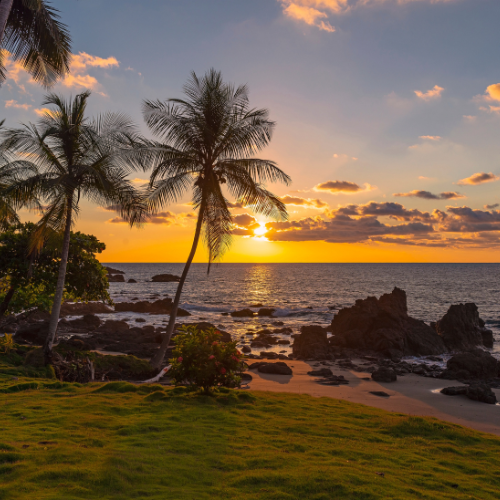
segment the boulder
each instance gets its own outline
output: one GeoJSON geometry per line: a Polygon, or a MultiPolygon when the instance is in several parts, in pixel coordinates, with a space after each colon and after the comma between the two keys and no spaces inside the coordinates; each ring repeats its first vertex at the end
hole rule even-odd
{"type": "Polygon", "coordinates": [[[243,346],[241,350],[244,353],[249,353],[251,352],[251,348],[248,346],[243,346]]]}
{"type": "Polygon", "coordinates": [[[320,326],[313,325],[311,326],[305,326],[301,327],[301,334],[295,336],[293,346],[293,354],[296,359],[330,359],[330,350],[326,330],[320,326]]]}
{"type": "Polygon", "coordinates": [[[309,372],[306,373],[311,376],[323,377],[332,376],[333,374],[330,368],[321,368],[321,369],[309,371],[309,372]]]}
{"type": "Polygon", "coordinates": [[[435,323],[435,330],[442,339],[448,349],[454,351],[467,350],[479,346],[493,347],[493,334],[490,330],[486,329],[484,321],[479,316],[478,307],[473,303],[451,305],[447,312],[442,319],[435,323]]]}
{"type": "Polygon", "coordinates": [[[152,282],[179,282],[181,278],[178,276],[171,274],[166,273],[168,274],[162,274],[153,276],[152,278],[152,282]]]}
{"type": "Polygon", "coordinates": [[[134,279],[130,279],[126,282],[129,283],[136,283],[138,282],[134,279]]]}
{"type": "Polygon", "coordinates": [[[499,375],[500,363],[489,352],[479,349],[475,349],[468,352],[460,353],[456,354],[447,361],[447,369],[443,374],[443,378],[454,379],[488,379],[497,377],[499,375]]]}
{"type": "Polygon", "coordinates": [[[86,303],[66,303],[62,304],[61,309],[60,315],[62,316],[75,315],[79,316],[89,314],[99,314],[114,313],[114,310],[112,308],[101,302],[90,302],[86,303]]]}
{"type": "Polygon", "coordinates": [[[374,381],[388,383],[397,381],[397,376],[396,371],[392,368],[383,366],[371,373],[371,377],[374,381]]]}
{"type": "Polygon", "coordinates": [[[255,312],[250,309],[246,308],[238,311],[234,311],[229,314],[233,317],[253,317],[255,312]]]}
{"type": "MultiPolygon", "coordinates": [[[[133,312],[138,313],[161,314],[171,314],[172,299],[168,298],[160,299],[153,302],[144,301],[132,302],[120,302],[115,304],[115,312],[133,312]]],[[[191,314],[187,311],[179,307],[177,310],[177,316],[181,317],[184,316],[190,316],[191,314]]]]}
{"type": "Polygon", "coordinates": [[[447,351],[442,339],[432,328],[422,321],[410,317],[407,312],[407,300],[405,291],[395,287],[390,294],[383,295],[378,299],[374,297],[357,300],[354,306],[342,309],[334,316],[331,326],[331,331],[333,335],[330,340],[331,345],[337,347],[375,351],[397,361],[404,356],[421,356],[441,354],[447,351]]]}
{"type": "Polygon", "coordinates": [[[475,384],[467,387],[466,394],[467,397],[472,400],[482,402],[489,404],[497,404],[497,399],[495,394],[490,387],[484,384],[475,384]]]}
{"type": "Polygon", "coordinates": [[[108,266],[104,266],[104,267],[108,273],[108,275],[111,274],[111,275],[122,274],[122,275],[126,273],[120,270],[115,269],[108,266]]]}
{"type": "MultiPolygon", "coordinates": [[[[93,314],[86,314],[81,318],[77,318],[73,320],[67,321],[67,325],[71,327],[88,331],[92,331],[96,329],[101,325],[101,321],[99,317],[93,314]]],[[[60,321],[65,321],[64,319],[60,321]]]]}
{"type": "Polygon", "coordinates": [[[464,385],[465,386],[459,386],[449,387],[443,388],[440,392],[445,395],[452,396],[462,395],[466,395],[466,394],[468,387],[464,385]]]}
{"type": "Polygon", "coordinates": [[[273,363],[264,363],[257,367],[257,370],[261,373],[269,374],[286,375],[292,375],[293,373],[290,367],[286,363],[282,362],[277,362],[273,363]]]}
{"type": "Polygon", "coordinates": [[[258,316],[267,317],[271,317],[275,311],[275,309],[271,308],[260,308],[258,311],[258,316]]]}
{"type": "Polygon", "coordinates": [[[42,345],[44,344],[48,334],[49,321],[45,321],[41,322],[22,325],[19,327],[14,337],[15,343],[28,343],[36,345],[42,345]]]}
{"type": "Polygon", "coordinates": [[[111,320],[107,320],[101,325],[99,327],[96,331],[96,333],[106,333],[125,332],[129,330],[130,328],[127,322],[123,321],[111,320]]]}
{"type": "Polygon", "coordinates": [[[125,279],[123,275],[108,275],[107,278],[109,283],[124,283],[125,281],[125,279]]]}

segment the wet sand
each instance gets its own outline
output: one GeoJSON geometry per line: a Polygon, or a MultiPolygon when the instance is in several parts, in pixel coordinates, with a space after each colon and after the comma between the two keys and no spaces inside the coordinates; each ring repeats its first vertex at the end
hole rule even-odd
{"type": "MultiPolygon", "coordinates": [[[[316,362],[293,361],[285,361],[293,370],[293,376],[264,374],[254,370],[248,371],[254,379],[248,384],[251,390],[259,391],[286,392],[306,394],[316,397],[328,397],[345,400],[379,408],[388,411],[417,416],[428,416],[472,428],[479,431],[500,435],[500,405],[491,405],[470,400],[464,396],[446,396],[439,393],[440,388],[463,385],[455,381],[427,378],[411,374],[398,377],[398,381],[393,383],[381,383],[371,380],[370,373],[356,372],[342,369],[335,365],[323,364],[318,367],[316,362]],[[333,386],[326,386],[317,383],[318,378],[307,375],[307,372],[322,367],[330,367],[334,375],[342,375],[349,380],[349,385],[333,386]],[[369,392],[382,391],[390,395],[390,397],[375,396],[369,392]]],[[[493,390],[500,401],[500,390],[493,390]]]]}

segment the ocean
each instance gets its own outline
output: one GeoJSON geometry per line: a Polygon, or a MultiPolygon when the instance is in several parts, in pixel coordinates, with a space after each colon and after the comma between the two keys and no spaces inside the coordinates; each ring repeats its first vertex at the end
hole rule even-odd
{"type": "MultiPolygon", "coordinates": [[[[353,305],[355,300],[391,292],[395,286],[407,292],[409,314],[428,323],[440,319],[452,304],[473,302],[478,306],[480,316],[495,335],[495,346],[492,351],[500,358],[500,264],[222,264],[213,265],[208,276],[206,264],[193,264],[184,287],[181,303],[193,316],[178,319],[185,322],[207,321],[228,332],[237,340],[243,340],[248,332],[272,327],[272,322],[281,321],[296,334],[302,325],[319,324],[326,327],[340,308],[353,305]],[[234,318],[221,314],[257,305],[276,308],[273,318],[234,318]]],[[[142,300],[153,300],[167,296],[174,298],[177,283],[152,283],[152,275],[167,273],[181,275],[184,265],[168,263],[105,263],[105,265],[124,271],[126,280],[133,279],[138,283],[110,283],[110,295],[115,302],[130,301],[134,298],[142,300]]],[[[117,313],[115,317],[133,322],[140,316],[154,326],[165,325],[166,317],[145,314],[117,313]]],[[[291,352],[290,347],[281,345],[268,349],[287,354],[291,352]]]]}

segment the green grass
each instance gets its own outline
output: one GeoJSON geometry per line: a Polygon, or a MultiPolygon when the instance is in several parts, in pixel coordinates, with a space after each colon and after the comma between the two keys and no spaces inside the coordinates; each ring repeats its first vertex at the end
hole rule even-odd
{"type": "Polygon", "coordinates": [[[407,417],[339,400],[288,394],[250,393],[243,391],[220,391],[213,397],[199,395],[181,388],[166,389],[158,385],[137,387],[122,381],[84,386],[43,379],[13,379],[0,374],[0,499],[286,499],[497,499],[500,488],[500,439],[433,419],[407,417]]]}

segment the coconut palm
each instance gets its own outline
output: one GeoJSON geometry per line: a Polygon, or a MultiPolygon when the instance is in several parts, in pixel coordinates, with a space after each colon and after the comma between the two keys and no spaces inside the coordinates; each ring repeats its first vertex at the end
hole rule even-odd
{"type": "Polygon", "coordinates": [[[46,86],[52,85],[58,78],[69,71],[69,63],[71,55],[70,36],[65,25],[59,21],[58,11],[50,6],[45,0],[0,0],[0,84],[6,79],[4,60],[8,52],[13,58],[21,64],[26,71],[30,73],[34,80],[46,86]]]}
{"type": "Polygon", "coordinates": [[[224,184],[230,195],[258,213],[277,219],[287,220],[286,207],[279,199],[265,188],[262,183],[268,181],[289,184],[290,178],[271,161],[255,158],[254,154],[269,144],[275,123],[269,120],[267,109],[250,109],[247,86],[236,87],[223,81],[221,73],[212,69],[201,79],[194,72],[184,88],[186,99],[170,99],[165,102],[155,101],[145,101],[143,107],[144,117],[152,132],[161,140],[151,145],[158,155],[153,167],[149,185],[149,202],[152,210],[156,210],[165,205],[179,200],[188,189],[192,188],[192,201],[198,215],[193,244],[178,285],[167,329],[158,352],[150,361],[154,368],[161,367],[173,333],[182,290],[202,233],[208,250],[208,270],[213,261],[220,259],[230,245],[233,226],[232,216],[223,189],[224,184]]]}
{"type": "Polygon", "coordinates": [[[64,288],[71,228],[79,212],[80,199],[85,198],[102,206],[114,206],[124,220],[132,224],[141,222],[146,212],[142,198],[127,178],[128,173],[142,165],[144,153],[138,145],[140,138],[134,125],[125,116],[118,114],[108,114],[90,121],[84,116],[90,92],[85,92],[68,101],[55,94],[49,94],[42,105],[52,105],[56,108],[46,112],[38,124],[29,124],[19,129],[8,129],[3,133],[4,141],[1,147],[13,154],[17,154],[20,158],[7,164],[12,168],[28,163],[36,170],[35,174],[12,183],[5,192],[20,204],[28,197],[40,199],[43,209],[37,232],[40,239],[52,229],[64,233],[58,278],[45,349],[46,358],[49,362],[57,327],[64,288]]]}

